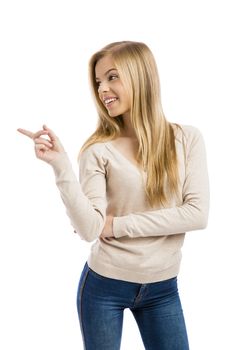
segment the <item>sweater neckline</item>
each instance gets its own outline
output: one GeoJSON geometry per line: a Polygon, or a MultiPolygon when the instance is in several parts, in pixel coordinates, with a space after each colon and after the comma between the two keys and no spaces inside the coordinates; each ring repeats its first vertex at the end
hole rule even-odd
{"type": "Polygon", "coordinates": [[[111,141],[107,141],[106,143],[105,141],[105,145],[108,147],[120,156],[123,160],[129,164],[135,169],[136,169],[140,172],[146,173],[144,172],[146,171],[142,171],[136,163],[134,163],[129,159],[113,145],[111,141]]]}

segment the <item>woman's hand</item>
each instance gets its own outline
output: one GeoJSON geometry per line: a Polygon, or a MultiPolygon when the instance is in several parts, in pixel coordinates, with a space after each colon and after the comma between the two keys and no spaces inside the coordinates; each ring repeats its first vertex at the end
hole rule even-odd
{"type": "Polygon", "coordinates": [[[113,232],[113,221],[114,217],[110,215],[106,217],[105,225],[102,231],[100,238],[109,238],[114,237],[113,232]]]}
{"type": "Polygon", "coordinates": [[[58,138],[51,129],[50,129],[45,125],[43,125],[43,129],[39,131],[34,133],[30,131],[21,128],[17,129],[18,131],[24,135],[25,135],[30,138],[34,141],[36,157],[48,163],[49,163],[55,159],[58,155],[66,153],[59,139],[58,138]],[[41,136],[46,136],[49,138],[45,138],[41,136]]]}

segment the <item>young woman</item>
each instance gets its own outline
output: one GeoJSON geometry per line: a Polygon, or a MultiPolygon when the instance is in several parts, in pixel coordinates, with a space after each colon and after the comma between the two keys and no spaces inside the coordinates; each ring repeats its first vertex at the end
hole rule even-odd
{"type": "Polygon", "coordinates": [[[54,169],[57,185],[74,229],[81,238],[90,242],[94,241],[88,260],[84,267],[79,283],[77,305],[84,346],[85,350],[115,350],[120,349],[124,309],[129,308],[135,317],[146,350],[185,350],[189,348],[185,323],[177,286],[177,279],[181,258],[181,250],[186,232],[205,228],[207,224],[209,195],[208,188],[208,178],[204,143],[201,133],[195,127],[173,124],[167,121],[164,115],[161,104],[159,79],[155,61],[152,53],[144,43],[125,41],[109,44],[91,57],[90,64],[90,79],[99,117],[97,129],[88,139],[82,147],[79,158],[79,183],[76,178],[67,155],[57,136],[47,126],[35,133],[22,129],[17,130],[34,140],[36,157],[49,163],[54,169]]]}

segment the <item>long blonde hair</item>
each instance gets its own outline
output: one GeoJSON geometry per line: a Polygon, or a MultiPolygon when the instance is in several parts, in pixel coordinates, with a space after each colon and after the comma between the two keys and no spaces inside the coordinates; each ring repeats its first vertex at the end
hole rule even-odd
{"type": "Polygon", "coordinates": [[[177,159],[175,143],[174,124],[169,123],[166,119],[162,109],[161,100],[159,76],[155,60],[153,55],[149,48],[143,43],[130,41],[122,41],[109,44],[92,56],[89,63],[89,76],[92,90],[99,118],[96,131],[86,140],[81,149],[79,155],[88,147],[93,144],[99,142],[104,142],[120,137],[124,124],[122,116],[111,118],[99,98],[98,89],[96,82],[95,69],[96,63],[102,58],[107,55],[111,55],[112,58],[122,83],[129,93],[131,103],[130,114],[130,120],[135,131],[139,146],[137,156],[137,163],[147,172],[147,177],[145,191],[150,205],[166,204],[168,200],[168,193],[177,193],[179,180],[177,159]]]}

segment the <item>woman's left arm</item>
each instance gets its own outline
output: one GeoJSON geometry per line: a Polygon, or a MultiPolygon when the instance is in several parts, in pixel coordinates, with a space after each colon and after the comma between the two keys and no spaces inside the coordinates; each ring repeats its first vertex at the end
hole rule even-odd
{"type": "Polygon", "coordinates": [[[125,236],[129,236],[133,238],[137,237],[156,236],[178,234],[206,228],[208,219],[209,205],[209,185],[205,146],[202,136],[198,129],[193,128],[192,135],[187,143],[186,152],[186,174],[183,186],[183,204],[180,206],[155,210],[142,212],[130,213],[129,215],[113,218],[112,227],[113,235],[116,239],[125,236]]]}

